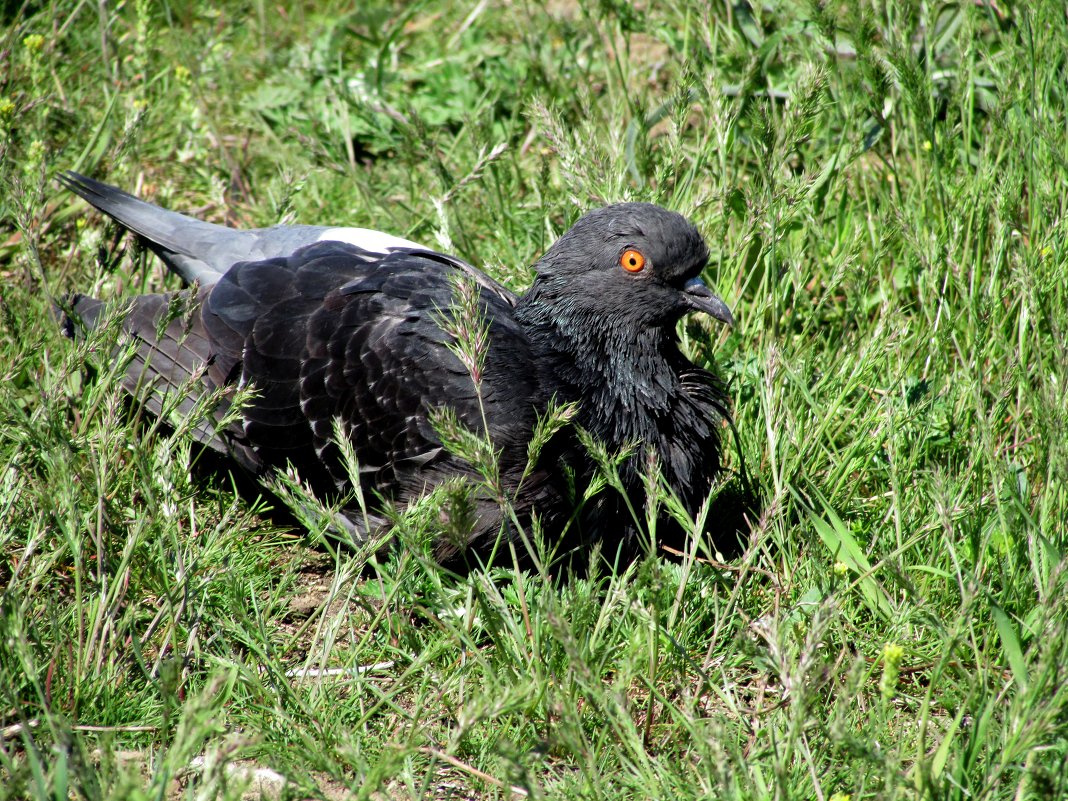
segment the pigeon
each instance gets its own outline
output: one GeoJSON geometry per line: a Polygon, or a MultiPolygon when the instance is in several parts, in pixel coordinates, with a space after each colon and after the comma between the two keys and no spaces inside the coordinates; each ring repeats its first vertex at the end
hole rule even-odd
{"type": "MultiPolygon", "coordinates": [[[[633,547],[640,535],[652,467],[690,516],[697,514],[721,468],[721,431],[731,420],[725,385],[715,373],[693,364],[681,351],[676,326],[685,315],[696,312],[733,326],[731,309],[700,280],[709,252],[696,227],[682,215],[649,203],[625,202],[591,210],[554,242],[535,265],[532,286],[520,296],[464,261],[404,239],[368,229],[301,225],[239,230],[202,221],[147,203],[115,187],[68,171],[59,178],[63,185],[134,234],[186,283],[184,290],[126,298],[121,326],[137,345],[123,382],[153,414],[191,415],[207,397],[216,405],[192,423],[193,437],[258,477],[291,470],[319,497],[340,500],[347,529],[363,540],[386,534],[397,515],[433,491],[452,499],[451,513],[432,543],[432,556],[444,566],[487,558],[537,524],[548,541],[633,547]],[[472,436],[495,453],[492,475],[454,444],[472,436]],[[569,421],[532,443],[552,410],[569,421]],[[617,455],[614,468],[591,456],[591,442],[600,453],[617,455]]],[[[74,294],[66,307],[71,329],[90,330],[107,318],[105,301],[74,294]]],[[[677,525],[664,513],[662,525],[677,525]]]]}

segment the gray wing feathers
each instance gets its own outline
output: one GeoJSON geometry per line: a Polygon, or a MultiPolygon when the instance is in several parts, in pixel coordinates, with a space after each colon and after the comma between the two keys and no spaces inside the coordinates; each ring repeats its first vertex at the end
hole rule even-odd
{"type": "Polygon", "coordinates": [[[262,229],[239,230],[195,219],[145,202],[117,188],[76,173],[68,171],[61,174],[58,179],[64,186],[141,238],[162,260],[188,284],[197,282],[204,286],[216,283],[233,264],[245,261],[256,261],[292,253],[301,247],[318,241],[328,228],[320,226],[280,226],[262,229]]]}
{"type": "Polygon", "coordinates": [[[118,188],[68,170],[59,176],[59,181],[67,188],[141,238],[151,250],[188,284],[198,283],[202,286],[215,285],[234,264],[289,256],[304,247],[322,241],[338,241],[352,245],[373,261],[395,250],[407,250],[464,272],[482,287],[514,306],[517,299],[514,293],[462,260],[427,249],[407,240],[369,229],[297,225],[241,230],[202,221],[145,202],[118,188]]]}
{"type": "MultiPolygon", "coordinates": [[[[122,386],[153,415],[187,427],[190,434],[199,443],[232,457],[245,468],[255,472],[262,468],[262,462],[245,442],[240,425],[223,428],[222,422],[229,409],[234,388],[223,379],[218,361],[201,322],[199,304],[190,308],[191,299],[187,293],[147,295],[136,297],[123,321],[123,330],[136,341],[136,350],[125,370],[122,386]],[[213,393],[218,393],[212,405],[205,407],[213,393]]],[[[75,314],[86,311],[76,306],[75,314]]]]}
{"type": "Polygon", "coordinates": [[[197,220],[166,210],[143,201],[117,188],[73,172],[63,172],[58,179],[68,189],[143,239],[150,248],[173,270],[187,282],[214,283],[224,270],[201,259],[203,243],[229,237],[237,233],[228,228],[197,220]]]}

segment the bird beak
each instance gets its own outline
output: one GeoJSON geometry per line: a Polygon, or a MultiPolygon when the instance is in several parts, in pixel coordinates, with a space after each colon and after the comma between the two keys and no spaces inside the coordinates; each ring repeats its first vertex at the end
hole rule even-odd
{"type": "Polygon", "coordinates": [[[735,320],[731,311],[722,299],[710,291],[700,278],[694,277],[685,283],[683,290],[693,310],[704,312],[732,327],[735,325],[735,320]]]}

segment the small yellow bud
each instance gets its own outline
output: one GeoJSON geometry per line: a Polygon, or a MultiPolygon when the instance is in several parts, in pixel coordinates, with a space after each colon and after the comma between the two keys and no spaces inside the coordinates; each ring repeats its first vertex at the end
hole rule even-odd
{"type": "Polygon", "coordinates": [[[883,669],[880,681],[880,691],[884,701],[890,701],[893,697],[896,690],[901,662],[904,655],[904,649],[899,644],[887,642],[882,649],[883,669]]]}
{"type": "Polygon", "coordinates": [[[45,38],[42,34],[29,34],[23,40],[23,45],[26,50],[31,53],[36,53],[43,49],[45,38]]]}
{"type": "Polygon", "coordinates": [[[847,564],[841,561],[836,561],[833,566],[833,571],[835,575],[839,577],[843,577],[847,575],[849,571],[849,568],[847,564]]]}
{"type": "Polygon", "coordinates": [[[836,792],[830,796],[829,801],[851,801],[851,794],[847,793],[840,792],[836,792]]]}
{"type": "Polygon", "coordinates": [[[0,98],[0,117],[9,117],[13,115],[16,109],[15,103],[9,98],[0,98]]]}
{"type": "Polygon", "coordinates": [[[184,64],[180,64],[174,67],[174,78],[181,83],[188,83],[191,76],[191,71],[184,64]]]}
{"type": "Polygon", "coordinates": [[[928,152],[932,150],[932,144],[930,140],[925,140],[922,145],[923,150],[928,152]]]}

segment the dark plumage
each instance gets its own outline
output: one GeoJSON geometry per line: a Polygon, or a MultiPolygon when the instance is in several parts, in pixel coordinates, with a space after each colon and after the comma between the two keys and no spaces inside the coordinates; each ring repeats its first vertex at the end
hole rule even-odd
{"type": "MultiPolygon", "coordinates": [[[[63,184],[136,234],[194,288],[178,293],[134,297],[123,327],[141,343],[125,379],[129,389],[152,383],[144,401],[154,413],[195,375],[205,391],[224,390],[224,401],[195,436],[256,474],[291,463],[314,490],[327,496],[350,489],[333,436],[336,417],[358,456],[363,489],[402,506],[449,479],[474,478],[472,467],[443,448],[431,420],[431,410],[446,406],[471,430],[487,432],[499,455],[501,483],[513,497],[521,522],[536,513],[549,533],[560,535],[574,512],[572,482],[581,490],[593,475],[592,461],[569,428],[555,435],[525,479],[531,432],[552,401],[577,404],[575,422],[612,450],[639,445],[620,472],[629,500],[639,514],[644,501],[641,474],[654,453],[666,480],[692,514],[702,503],[720,466],[720,422],[727,417],[725,397],[716,376],[690,363],[678,348],[676,324],[687,312],[700,311],[732,324],[731,312],[698,278],[709,256],[698,230],[681,215],[646,203],[624,203],[589,212],[538,261],[533,286],[520,297],[459,259],[372,231],[304,226],[238,231],[167,212],[102,183],[68,172],[63,184]],[[458,278],[475,301],[489,331],[479,392],[443,321],[456,304],[458,278]],[[219,426],[234,390],[250,384],[256,391],[235,425],[219,426]],[[162,324],[175,302],[185,303],[190,310],[162,324]]],[[[434,554],[445,563],[472,549],[484,554],[510,526],[490,492],[476,492],[468,531],[438,540],[434,554]]],[[[635,524],[624,500],[608,489],[584,507],[577,525],[584,538],[632,538],[635,524]]],[[[100,316],[101,301],[78,296],[70,315],[90,328],[100,316]]],[[[183,397],[178,412],[190,412],[198,397],[183,397]]],[[[370,527],[386,525],[380,503],[370,527]]],[[[352,525],[363,533],[368,524],[356,513],[352,525]]]]}

